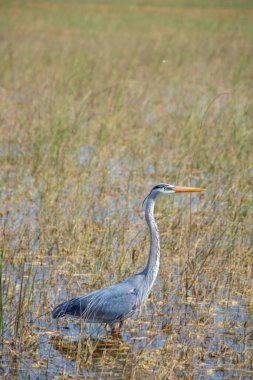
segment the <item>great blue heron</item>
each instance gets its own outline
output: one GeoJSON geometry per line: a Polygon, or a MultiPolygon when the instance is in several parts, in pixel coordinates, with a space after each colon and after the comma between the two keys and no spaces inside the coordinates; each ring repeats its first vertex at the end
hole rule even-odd
{"type": "Polygon", "coordinates": [[[159,268],[160,253],[159,232],[153,215],[155,202],[158,196],[163,195],[168,195],[179,192],[200,192],[206,190],[201,188],[183,187],[176,186],[163,183],[159,183],[152,188],[149,194],[143,201],[143,208],[145,211],[145,217],[149,228],[150,238],[150,245],[148,261],[143,271],[128,278],[122,282],[92,292],[86,295],[80,296],[64,302],[57,306],[52,313],[53,318],[58,318],[66,316],[82,318],[88,322],[109,324],[112,335],[119,335],[124,320],[130,317],[144,305],[157,276],[159,268]]]}

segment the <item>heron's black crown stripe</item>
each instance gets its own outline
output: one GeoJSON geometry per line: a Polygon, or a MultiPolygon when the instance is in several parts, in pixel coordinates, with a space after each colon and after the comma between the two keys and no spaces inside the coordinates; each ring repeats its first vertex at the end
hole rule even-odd
{"type": "Polygon", "coordinates": [[[164,188],[165,185],[161,184],[160,185],[156,185],[155,188],[154,186],[152,190],[163,188],[164,188]]]}

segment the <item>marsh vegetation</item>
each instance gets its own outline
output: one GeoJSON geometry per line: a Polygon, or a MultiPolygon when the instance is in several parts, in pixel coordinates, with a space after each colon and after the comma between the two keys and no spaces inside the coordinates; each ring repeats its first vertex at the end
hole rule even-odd
{"type": "Polygon", "coordinates": [[[1,341],[0,374],[4,378],[34,378],[168,379],[189,378],[204,379],[253,378],[253,261],[252,248],[253,168],[252,164],[253,74],[253,9],[250,1],[221,1],[175,0],[115,2],[89,1],[16,1],[1,2],[0,23],[0,79],[0,153],[1,281],[0,314],[1,341]],[[159,201],[156,210],[161,239],[161,268],[145,312],[140,319],[130,320],[124,326],[122,341],[110,340],[102,326],[80,326],[79,321],[64,321],[57,327],[50,315],[52,308],[63,300],[121,280],[143,268],[148,254],[148,235],[140,205],[152,185],[161,181],[182,185],[206,187],[207,191],[201,196],[182,196],[159,201]]]}

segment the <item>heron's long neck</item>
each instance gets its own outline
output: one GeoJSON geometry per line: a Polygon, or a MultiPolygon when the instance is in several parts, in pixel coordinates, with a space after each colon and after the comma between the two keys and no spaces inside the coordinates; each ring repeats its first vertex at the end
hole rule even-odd
{"type": "Polygon", "coordinates": [[[150,245],[149,256],[147,264],[143,272],[145,274],[149,289],[148,294],[158,274],[159,267],[160,253],[159,233],[158,230],[157,225],[154,218],[154,207],[155,201],[151,197],[147,202],[145,210],[145,215],[146,221],[148,225],[150,234],[150,245]]]}

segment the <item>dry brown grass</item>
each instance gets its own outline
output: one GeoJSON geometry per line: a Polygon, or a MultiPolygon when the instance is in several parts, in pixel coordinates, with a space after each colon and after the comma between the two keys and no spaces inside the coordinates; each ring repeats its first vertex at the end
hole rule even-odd
{"type": "Polygon", "coordinates": [[[183,1],[168,10],[163,2],[158,3],[167,10],[151,11],[154,5],[149,1],[141,7],[132,1],[129,11],[113,2],[105,6],[101,3],[24,2],[12,1],[1,5],[0,77],[1,137],[0,151],[1,173],[1,284],[2,352],[0,374],[7,378],[124,378],[128,379],[225,378],[249,379],[253,376],[252,325],[253,300],[252,209],[253,168],[252,163],[252,78],[253,36],[252,9],[241,9],[236,1],[225,2],[232,7],[223,10],[211,6],[204,11],[196,1],[193,8],[184,8],[183,1]],[[50,317],[51,308],[62,300],[120,280],[142,268],[146,262],[149,242],[140,203],[153,184],[161,181],[206,187],[206,194],[190,198],[183,196],[159,202],[156,210],[161,236],[161,266],[159,277],[142,319],[126,322],[122,342],[110,341],[102,328],[79,327],[79,323],[62,321],[60,332],[50,317]]]}

